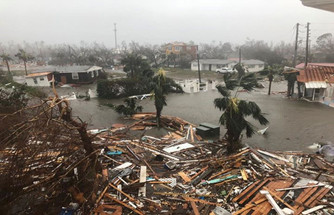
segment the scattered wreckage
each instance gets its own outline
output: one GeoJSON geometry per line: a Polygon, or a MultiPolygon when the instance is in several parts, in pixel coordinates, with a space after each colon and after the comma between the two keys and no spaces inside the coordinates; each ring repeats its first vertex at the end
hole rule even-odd
{"type": "MultiPolygon", "coordinates": [[[[72,184],[64,190],[70,194],[70,198],[61,210],[60,214],[92,214],[96,215],[115,214],[208,214],[212,215],[243,214],[334,214],[334,195],[332,187],[334,180],[334,165],[319,154],[309,154],[301,152],[275,152],[258,149],[248,146],[231,155],[227,155],[224,147],[226,143],[220,140],[206,140],[197,133],[195,125],[177,117],[161,116],[161,123],[166,135],[153,136],[146,134],[156,127],[155,113],[142,113],[133,115],[134,123],[127,125],[115,124],[109,129],[99,129],[89,130],[88,133],[92,140],[94,150],[88,153],[72,144],[69,152],[64,144],[60,151],[56,149],[38,154],[34,153],[35,159],[31,164],[30,171],[48,166],[43,177],[36,178],[34,183],[24,187],[23,191],[28,191],[40,186],[40,195],[51,197],[63,192],[64,184],[72,184]],[[81,187],[75,185],[90,176],[92,183],[81,187]],[[86,170],[92,163],[96,166],[101,166],[95,172],[86,170]],[[49,163],[39,162],[38,157],[50,157],[49,163]]],[[[37,141],[30,141],[30,144],[41,144],[37,141]]],[[[10,153],[4,151],[0,153],[10,153]]]]}

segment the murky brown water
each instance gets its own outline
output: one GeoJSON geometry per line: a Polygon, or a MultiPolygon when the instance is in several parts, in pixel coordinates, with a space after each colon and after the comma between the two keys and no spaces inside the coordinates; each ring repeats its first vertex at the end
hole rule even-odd
{"type": "MultiPolygon", "coordinates": [[[[295,150],[308,151],[306,147],[316,141],[334,141],[334,109],[318,103],[311,103],[304,101],[291,100],[286,98],[282,95],[266,95],[266,89],[250,93],[240,93],[241,98],[255,101],[267,115],[267,117],[270,122],[266,135],[260,135],[256,134],[251,138],[243,140],[247,144],[273,150],[295,150]]],[[[212,91],[189,94],[169,94],[167,100],[168,105],[163,110],[163,114],[177,116],[196,124],[203,122],[218,124],[218,120],[221,114],[219,110],[214,107],[213,100],[219,96],[218,91],[212,91]]],[[[120,104],[123,100],[110,100],[92,99],[89,101],[78,100],[70,101],[75,114],[79,116],[84,120],[88,122],[90,127],[95,128],[100,128],[109,127],[114,123],[121,123],[125,120],[111,109],[102,104],[109,103],[120,104]]],[[[147,99],[139,103],[144,107],[144,112],[155,111],[152,99],[147,99]]],[[[74,91],[76,89],[69,88],[58,90],[61,95],[74,91]]],[[[285,90],[285,83],[281,83],[282,86],[273,86],[273,91],[278,91],[284,87],[285,90]]],[[[260,129],[264,127],[254,123],[260,129]]],[[[222,127],[221,134],[226,133],[222,127]]],[[[81,93],[85,90],[81,88],[81,93]]]]}

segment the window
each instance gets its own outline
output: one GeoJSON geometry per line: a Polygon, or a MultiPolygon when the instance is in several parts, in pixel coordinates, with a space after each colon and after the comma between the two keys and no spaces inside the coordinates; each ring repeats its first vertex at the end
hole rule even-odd
{"type": "Polygon", "coordinates": [[[44,81],[44,77],[40,77],[40,81],[44,81]]]}
{"type": "Polygon", "coordinates": [[[197,63],[193,63],[193,67],[197,67],[199,65],[197,63]]]}
{"type": "Polygon", "coordinates": [[[174,47],[175,51],[180,51],[181,50],[181,46],[176,46],[174,47]]]}
{"type": "Polygon", "coordinates": [[[77,80],[79,79],[79,76],[77,72],[73,72],[72,75],[72,79],[77,80]]]}
{"type": "Polygon", "coordinates": [[[38,78],[33,78],[34,84],[38,84],[37,79],[38,78]]]}

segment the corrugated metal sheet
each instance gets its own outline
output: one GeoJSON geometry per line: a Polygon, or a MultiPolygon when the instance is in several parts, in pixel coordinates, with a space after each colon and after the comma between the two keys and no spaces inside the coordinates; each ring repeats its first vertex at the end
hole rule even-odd
{"type": "Polygon", "coordinates": [[[327,83],[332,84],[330,83],[334,83],[334,67],[327,67],[311,66],[304,70],[299,71],[299,75],[297,76],[297,80],[300,82],[305,83],[306,88],[325,88],[327,87],[327,83]]]}

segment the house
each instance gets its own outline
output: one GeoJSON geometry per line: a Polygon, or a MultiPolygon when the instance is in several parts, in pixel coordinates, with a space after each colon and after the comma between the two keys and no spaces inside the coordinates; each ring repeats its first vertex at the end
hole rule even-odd
{"type": "Polygon", "coordinates": [[[51,86],[52,82],[52,72],[43,72],[39,73],[32,73],[25,76],[25,83],[29,86],[51,86]]]}
{"type": "MultiPolygon", "coordinates": [[[[229,69],[233,69],[234,67],[238,62],[238,60],[234,59],[229,59],[225,60],[219,59],[200,59],[199,62],[200,66],[200,70],[212,71],[216,71],[216,69],[224,67],[229,69]]],[[[263,61],[251,59],[252,60],[241,60],[241,62],[244,66],[248,72],[256,72],[260,71],[264,69],[265,64],[263,61]]],[[[198,64],[197,60],[195,60],[191,62],[191,70],[198,70],[198,64]]]]}
{"type": "Polygon", "coordinates": [[[303,97],[307,98],[313,101],[323,101],[327,98],[331,102],[334,98],[334,66],[314,66],[310,65],[304,70],[300,70],[297,76],[297,81],[302,83],[302,87],[303,97]]]}
{"type": "Polygon", "coordinates": [[[69,84],[89,84],[94,82],[103,70],[103,67],[93,66],[45,66],[47,67],[42,67],[34,71],[34,73],[26,76],[26,83],[30,86],[50,86],[50,84],[47,84],[44,78],[44,82],[39,80],[34,77],[44,77],[46,73],[51,76],[51,72],[54,77],[55,83],[60,85],[69,84]]]}
{"type": "Polygon", "coordinates": [[[194,60],[196,58],[197,50],[197,45],[191,45],[181,42],[175,42],[173,43],[169,43],[165,45],[165,52],[166,56],[170,55],[171,54],[180,55],[183,51],[183,53],[187,53],[191,55],[194,60]]]}
{"type": "Polygon", "coordinates": [[[59,66],[61,67],[57,67],[53,70],[54,74],[55,81],[56,83],[67,84],[89,84],[94,82],[103,70],[103,68],[102,67],[94,66],[59,66]]]}

